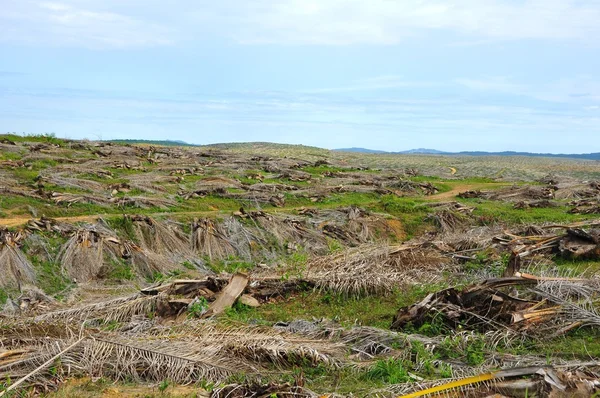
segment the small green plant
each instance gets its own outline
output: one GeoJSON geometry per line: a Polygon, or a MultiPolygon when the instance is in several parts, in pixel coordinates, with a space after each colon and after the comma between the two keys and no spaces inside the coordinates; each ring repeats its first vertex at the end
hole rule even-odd
{"type": "Polygon", "coordinates": [[[477,366],[482,364],[485,360],[485,352],[484,354],[485,343],[483,339],[476,339],[468,344],[466,348],[466,361],[469,365],[473,366],[477,366]]]}
{"type": "Polygon", "coordinates": [[[6,302],[8,298],[8,294],[4,289],[0,289],[0,305],[4,305],[6,302]]]}
{"type": "Polygon", "coordinates": [[[370,380],[378,380],[388,384],[395,384],[404,383],[410,381],[410,377],[406,368],[401,360],[393,358],[384,359],[378,360],[373,367],[366,372],[365,377],[370,380]]]}
{"type": "Polygon", "coordinates": [[[110,278],[116,280],[133,280],[135,276],[132,269],[128,264],[123,261],[116,261],[111,261],[112,265],[112,269],[109,275],[110,278]]]}
{"type": "Polygon", "coordinates": [[[161,393],[164,393],[167,388],[168,388],[170,384],[168,380],[164,380],[159,383],[158,388],[161,393]]]}
{"type": "Polygon", "coordinates": [[[189,318],[198,318],[202,316],[207,310],[209,305],[208,301],[203,297],[197,297],[195,301],[189,304],[187,310],[189,318]]]}
{"type": "Polygon", "coordinates": [[[327,241],[328,250],[330,254],[338,253],[344,249],[344,247],[338,240],[330,238],[328,238],[327,241]]]}

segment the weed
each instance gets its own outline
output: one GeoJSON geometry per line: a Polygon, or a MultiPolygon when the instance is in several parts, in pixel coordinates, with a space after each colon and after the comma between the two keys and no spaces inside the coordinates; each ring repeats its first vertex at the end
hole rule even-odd
{"type": "Polygon", "coordinates": [[[133,280],[135,276],[132,268],[128,264],[123,261],[111,260],[112,269],[109,274],[109,278],[117,281],[124,280],[133,280]]]}
{"type": "Polygon", "coordinates": [[[409,371],[405,367],[403,361],[393,358],[379,359],[365,374],[366,379],[382,381],[387,384],[398,384],[410,381],[409,371]]]}
{"type": "Polygon", "coordinates": [[[201,296],[196,298],[194,302],[190,303],[187,308],[188,318],[200,318],[207,310],[209,305],[207,299],[201,296]]]}
{"type": "Polygon", "coordinates": [[[234,273],[240,271],[248,271],[255,267],[253,263],[245,261],[235,257],[228,257],[227,259],[219,260],[215,260],[211,261],[207,256],[205,260],[208,265],[214,272],[219,273],[225,272],[228,273],[234,273]]]}
{"type": "Polygon", "coordinates": [[[168,380],[164,380],[160,382],[158,386],[158,390],[162,393],[164,393],[168,387],[169,387],[170,383],[168,380]]]}

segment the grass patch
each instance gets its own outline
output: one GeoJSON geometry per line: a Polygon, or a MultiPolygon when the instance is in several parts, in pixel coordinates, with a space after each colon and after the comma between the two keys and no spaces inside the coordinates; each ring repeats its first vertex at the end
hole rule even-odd
{"type": "Polygon", "coordinates": [[[242,272],[251,270],[254,266],[254,264],[234,257],[229,258],[220,260],[211,260],[207,258],[205,260],[209,268],[218,274],[223,272],[228,273],[234,273],[239,271],[243,271],[242,272]]]}
{"type": "Polygon", "coordinates": [[[496,201],[489,201],[478,199],[464,199],[460,200],[465,204],[474,206],[476,208],[473,213],[479,220],[480,224],[492,224],[498,222],[504,222],[510,224],[530,224],[546,222],[559,222],[570,223],[587,219],[595,218],[594,215],[587,215],[571,214],[567,213],[568,208],[564,206],[545,208],[514,209],[512,203],[496,201]]]}
{"type": "Polygon", "coordinates": [[[33,134],[28,134],[20,135],[13,133],[6,134],[0,134],[0,139],[7,139],[14,142],[34,142],[47,143],[55,145],[64,146],[66,143],[66,141],[62,139],[56,137],[55,133],[33,134]]]}
{"type": "Polygon", "coordinates": [[[334,293],[309,290],[292,295],[272,303],[268,303],[256,308],[243,308],[241,312],[234,311],[226,315],[231,320],[246,322],[261,322],[269,324],[281,321],[290,321],[300,319],[327,318],[337,320],[342,326],[351,326],[357,324],[388,329],[394,316],[399,308],[413,303],[440,287],[432,285],[421,285],[402,290],[383,296],[348,297],[334,293]]]}
{"type": "Polygon", "coordinates": [[[110,271],[108,277],[113,280],[119,281],[128,280],[133,280],[135,277],[135,275],[130,265],[129,265],[123,261],[111,260],[112,269],[110,271]]]}
{"type": "Polygon", "coordinates": [[[586,275],[591,276],[595,274],[600,271],[600,261],[596,260],[581,260],[567,259],[560,257],[556,257],[554,260],[559,270],[574,274],[580,277],[586,275]]]}
{"type": "Polygon", "coordinates": [[[425,201],[417,198],[399,197],[392,195],[380,196],[379,206],[386,212],[398,218],[402,223],[407,235],[407,240],[430,228],[433,224],[427,220],[427,215],[431,213],[431,208],[425,205],[425,201]]]}

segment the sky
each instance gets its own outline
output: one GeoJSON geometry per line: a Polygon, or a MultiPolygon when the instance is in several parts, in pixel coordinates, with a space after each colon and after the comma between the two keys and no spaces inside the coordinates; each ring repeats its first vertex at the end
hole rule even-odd
{"type": "Polygon", "coordinates": [[[574,153],[600,152],[600,0],[89,0],[39,1],[35,0],[0,0],[0,132],[53,133],[60,137],[98,139],[132,138],[181,140],[196,144],[260,141],[310,145],[328,148],[362,147],[392,151],[425,148],[453,151],[469,150],[574,153]]]}

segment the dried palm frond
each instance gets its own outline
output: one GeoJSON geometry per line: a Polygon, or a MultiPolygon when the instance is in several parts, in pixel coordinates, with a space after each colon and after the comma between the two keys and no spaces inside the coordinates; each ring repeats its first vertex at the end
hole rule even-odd
{"type": "MultiPolygon", "coordinates": [[[[568,296],[574,293],[573,284],[569,286],[565,283],[541,283],[535,289],[531,289],[537,294],[553,303],[560,305],[560,312],[559,319],[562,326],[574,324],[578,327],[588,326],[593,327],[600,327],[600,314],[597,309],[597,302],[593,302],[589,295],[589,291],[577,287],[576,294],[584,297],[584,299],[576,301],[565,298],[565,290],[569,291],[568,296]]],[[[594,292],[598,291],[594,289],[594,292]]]]}
{"type": "Polygon", "coordinates": [[[62,248],[59,257],[60,264],[65,272],[72,278],[80,282],[88,281],[98,277],[107,270],[103,268],[106,255],[114,254],[115,248],[110,248],[109,245],[117,245],[121,242],[114,236],[107,236],[97,231],[93,226],[76,230],[62,248]]]}
{"type": "Polygon", "coordinates": [[[130,242],[126,241],[122,243],[122,250],[126,252],[123,254],[131,265],[136,274],[145,278],[152,278],[157,274],[165,274],[170,271],[178,269],[178,262],[173,259],[174,256],[161,255],[149,250],[145,250],[130,242]]]}
{"type": "Polygon", "coordinates": [[[131,196],[129,197],[114,197],[109,199],[108,202],[113,204],[117,206],[126,207],[149,208],[155,207],[160,209],[167,210],[171,207],[175,206],[176,202],[170,199],[162,197],[131,196]]]}
{"type": "Polygon", "coordinates": [[[110,335],[110,339],[96,339],[86,342],[79,362],[86,373],[94,377],[106,377],[116,380],[141,380],[158,382],[165,380],[171,380],[176,383],[186,384],[203,380],[218,382],[235,373],[245,370],[240,364],[205,355],[202,349],[180,341],[137,339],[126,339],[110,335]]]}
{"type": "Polygon", "coordinates": [[[162,295],[152,295],[148,296],[137,293],[129,296],[115,298],[110,300],[89,304],[79,307],[59,310],[40,315],[33,318],[37,321],[46,321],[67,320],[76,321],[100,319],[107,322],[112,321],[122,322],[130,320],[133,316],[142,314],[147,315],[156,309],[158,304],[166,300],[166,297],[162,295]]]}
{"type": "Polygon", "coordinates": [[[321,364],[332,367],[342,366],[345,352],[345,348],[343,344],[322,339],[307,337],[303,338],[266,327],[254,326],[243,326],[217,327],[213,322],[205,322],[191,321],[167,333],[173,336],[185,336],[196,345],[204,347],[205,352],[211,355],[220,355],[228,357],[232,360],[250,361],[254,367],[261,365],[275,366],[281,370],[300,363],[321,364]]]}
{"type": "Polygon", "coordinates": [[[279,323],[274,326],[276,329],[309,337],[315,339],[325,339],[340,343],[348,347],[350,351],[357,355],[361,359],[371,359],[376,356],[390,353],[400,345],[407,346],[414,342],[418,342],[428,347],[433,347],[441,343],[438,339],[426,337],[420,335],[403,333],[371,327],[357,326],[350,328],[344,328],[334,322],[326,321],[315,321],[295,320],[288,323],[279,323]]]}
{"type": "Polygon", "coordinates": [[[252,218],[248,219],[247,223],[242,223],[238,217],[229,217],[223,222],[222,227],[225,235],[238,254],[241,258],[250,259],[256,256],[266,258],[273,253],[268,244],[268,239],[265,233],[252,218]]]}
{"type": "Polygon", "coordinates": [[[460,231],[465,229],[469,224],[471,220],[468,216],[461,212],[448,209],[444,209],[437,212],[431,216],[435,223],[442,233],[460,231]]]}
{"type": "Polygon", "coordinates": [[[52,200],[57,204],[61,204],[63,203],[69,206],[75,203],[87,203],[99,205],[106,205],[110,203],[110,199],[106,197],[95,196],[91,195],[76,194],[61,192],[53,192],[51,196],[52,200]]]}
{"type": "Polygon", "coordinates": [[[143,249],[162,255],[169,256],[178,255],[183,258],[191,257],[191,253],[189,245],[189,240],[182,230],[173,223],[169,223],[162,221],[158,221],[150,217],[137,215],[135,216],[126,216],[132,221],[135,237],[143,249]]]}
{"type": "Polygon", "coordinates": [[[309,265],[307,279],[314,281],[317,287],[329,289],[349,295],[371,294],[388,292],[398,287],[413,283],[435,279],[449,260],[443,257],[433,250],[425,250],[412,246],[363,245],[344,252],[315,259],[309,265]]]}
{"type": "Polygon", "coordinates": [[[448,245],[456,251],[463,251],[481,249],[488,247],[491,245],[495,237],[504,232],[500,226],[484,226],[482,227],[476,227],[468,230],[449,232],[440,237],[446,245],[448,245]]]}
{"type": "Polygon", "coordinates": [[[212,260],[217,259],[224,259],[237,254],[237,251],[218,223],[208,219],[195,219],[192,224],[192,249],[201,254],[206,255],[212,260]]]}
{"type": "Polygon", "coordinates": [[[0,287],[16,286],[20,288],[22,283],[30,283],[35,281],[35,272],[33,266],[19,248],[26,235],[21,232],[11,232],[4,228],[0,230],[0,287]]]}
{"type": "Polygon", "coordinates": [[[281,247],[287,245],[288,247],[295,246],[300,246],[308,248],[311,252],[318,253],[325,253],[327,250],[327,239],[323,234],[316,230],[311,228],[307,223],[302,220],[284,216],[274,215],[269,215],[262,213],[253,218],[264,231],[274,237],[281,247]]]}
{"type": "Polygon", "coordinates": [[[39,182],[52,184],[60,187],[67,188],[71,189],[72,188],[93,192],[99,192],[105,190],[106,188],[104,185],[98,182],[91,180],[69,177],[53,173],[54,174],[43,175],[39,182]]]}

